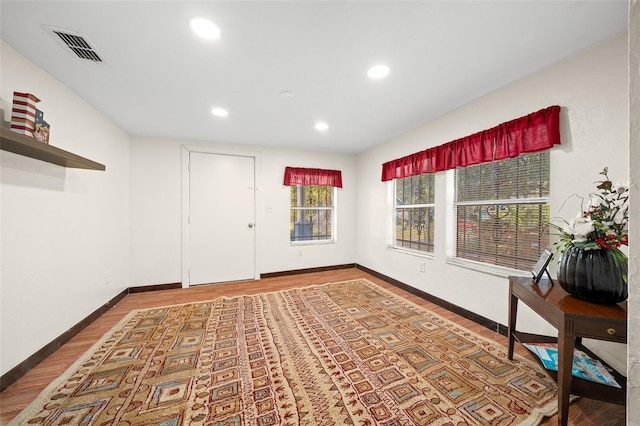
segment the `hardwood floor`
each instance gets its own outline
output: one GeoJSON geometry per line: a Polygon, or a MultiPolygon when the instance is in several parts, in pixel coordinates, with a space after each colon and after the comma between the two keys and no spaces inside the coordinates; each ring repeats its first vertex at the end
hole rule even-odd
{"type": "MultiPolygon", "coordinates": [[[[474,332],[506,346],[508,338],[464,318],[391,285],[359,269],[350,268],[331,271],[268,278],[256,281],[201,286],[188,289],[165,290],[130,294],[20,379],[0,393],[0,424],[6,425],[39,394],[48,384],[62,373],[131,310],[212,299],[222,296],[231,296],[276,291],[292,288],[358,278],[365,278],[405,298],[465,327],[474,332]]],[[[570,405],[569,425],[615,426],[625,425],[625,407],[582,398],[570,405]]],[[[557,425],[557,416],[543,420],[542,425],[557,425]]],[[[531,357],[520,345],[516,345],[516,351],[519,355],[531,357]]]]}

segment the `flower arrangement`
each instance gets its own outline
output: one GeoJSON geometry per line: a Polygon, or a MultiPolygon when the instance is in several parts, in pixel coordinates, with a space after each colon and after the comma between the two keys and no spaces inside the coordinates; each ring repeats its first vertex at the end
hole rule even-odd
{"type": "Polygon", "coordinates": [[[628,181],[612,183],[608,176],[608,170],[606,166],[600,174],[604,176],[605,180],[598,182],[597,190],[589,195],[589,207],[574,219],[567,221],[561,218],[562,225],[550,225],[560,231],[560,240],[557,244],[563,253],[570,245],[585,250],[607,249],[616,251],[622,245],[628,245],[628,219],[629,197],[629,185],[628,181]]]}

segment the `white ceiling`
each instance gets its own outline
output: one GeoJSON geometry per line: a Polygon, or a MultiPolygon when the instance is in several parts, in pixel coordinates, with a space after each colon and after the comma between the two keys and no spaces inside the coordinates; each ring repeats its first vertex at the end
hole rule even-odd
{"type": "Polygon", "coordinates": [[[279,1],[0,1],[2,39],[75,92],[131,135],[356,153],[397,136],[465,104],[489,92],[626,31],[628,1],[279,1]],[[105,60],[102,64],[79,59],[64,50],[42,25],[84,34],[105,60]],[[213,43],[199,39],[189,30],[188,19],[194,16],[208,17],[220,27],[223,36],[213,43]],[[386,80],[368,80],[366,70],[379,61],[388,64],[392,70],[386,80]],[[215,106],[224,106],[230,113],[226,119],[215,118],[209,111],[215,106]],[[323,134],[313,129],[316,120],[325,120],[331,127],[323,134]],[[281,98],[282,91],[294,92],[294,98],[281,98]]]}

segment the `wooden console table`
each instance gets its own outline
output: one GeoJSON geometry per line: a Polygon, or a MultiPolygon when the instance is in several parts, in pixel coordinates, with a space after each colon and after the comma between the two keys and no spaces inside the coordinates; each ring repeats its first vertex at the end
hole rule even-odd
{"type": "Polygon", "coordinates": [[[541,280],[539,284],[534,284],[531,278],[509,276],[509,301],[508,348],[508,358],[513,359],[515,339],[522,343],[558,342],[558,372],[545,370],[558,384],[558,424],[567,426],[570,394],[625,405],[626,401],[626,378],[602,361],[605,366],[611,370],[621,389],[573,377],[571,373],[574,348],[582,350],[594,358],[600,359],[581,344],[582,337],[622,343],[627,342],[627,306],[626,302],[615,305],[600,305],[582,301],[567,294],[557,283],[553,285],[546,279],[541,280]],[[518,300],[523,302],[558,330],[558,338],[525,333],[516,331],[516,324],[518,300]]]}

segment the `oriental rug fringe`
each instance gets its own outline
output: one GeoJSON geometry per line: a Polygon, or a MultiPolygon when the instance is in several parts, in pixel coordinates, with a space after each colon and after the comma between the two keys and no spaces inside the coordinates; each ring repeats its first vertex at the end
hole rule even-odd
{"type": "Polygon", "coordinates": [[[247,425],[385,425],[534,425],[557,410],[555,383],[535,364],[521,357],[508,361],[506,348],[364,280],[360,279],[298,289],[133,311],[47,389],[11,423],[25,425],[182,425],[232,426],[247,425]]]}

